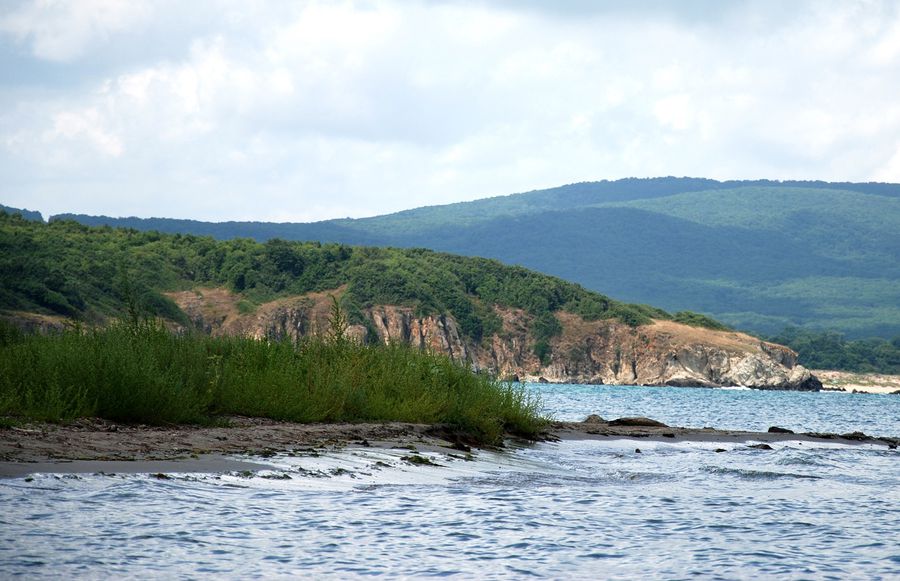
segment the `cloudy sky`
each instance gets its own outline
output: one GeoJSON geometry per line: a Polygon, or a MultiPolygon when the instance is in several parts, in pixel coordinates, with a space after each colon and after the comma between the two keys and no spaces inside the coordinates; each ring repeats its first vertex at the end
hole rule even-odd
{"type": "Polygon", "coordinates": [[[45,212],[251,220],[304,221],[347,216],[357,217],[590,180],[669,175],[732,178],[811,179],[900,182],[900,3],[892,1],[732,1],[459,1],[279,2],[148,0],[2,0],[0,8],[0,203],[45,212]]]}

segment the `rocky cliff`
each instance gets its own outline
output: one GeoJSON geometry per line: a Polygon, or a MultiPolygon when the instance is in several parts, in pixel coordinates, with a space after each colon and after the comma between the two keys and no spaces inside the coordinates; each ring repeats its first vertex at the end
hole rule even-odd
{"type": "MultiPolygon", "coordinates": [[[[605,384],[691,386],[741,386],[763,389],[818,390],[822,385],[808,370],[797,364],[797,354],[782,346],[764,342],[742,333],[715,331],[664,321],[633,328],[615,320],[586,321],[571,313],[556,313],[563,327],[562,334],[552,339],[550,357],[542,362],[533,352],[534,342],[529,333],[530,316],[522,311],[495,307],[502,320],[502,331],[475,343],[464,336],[453,318],[445,315],[416,316],[410,307],[382,305],[365,310],[369,325],[351,325],[347,333],[361,342],[376,336],[382,342],[400,341],[446,354],[479,370],[507,378],[536,381],[605,384]]],[[[321,332],[327,328],[330,302],[329,292],[282,299],[251,308],[240,303],[240,297],[224,289],[197,289],[169,295],[198,327],[212,334],[240,334],[263,338],[300,337],[321,332]]]]}

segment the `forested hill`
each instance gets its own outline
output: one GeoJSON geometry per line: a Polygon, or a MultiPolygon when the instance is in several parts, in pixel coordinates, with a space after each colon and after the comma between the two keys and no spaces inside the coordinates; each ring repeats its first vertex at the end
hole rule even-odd
{"type": "Polygon", "coordinates": [[[559,323],[553,313],[563,310],[580,315],[586,320],[618,319],[632,326],[660,319],[713,328],[723,328],[717,322],[689,312],[672,315],[652,307],[621,303],[572,283],[521,268],[507,266],[493,260],[448,255],[421,249],[390,249],[276,240],[260,243],[247,239],[223,241],[189,235],[170,235],[126,229],[92,228],[69,221],[57,221],[47,224],[0,212],[0,311],[21,311],[57,315],[90,322],[113,316],[149,314],[188,324],[184,314],[163,292],[210,286],[226,287],[240,294],[245,308],[283,296],[294,296],[346,287],[342,300],[352,322],[365,323],[361,310],[376,305],[411,305],[420,315],[452,314],[464,335],[475,341],[500,330],[500,321],[492,306],[514,307],[528,313],[534,339],[548,339],[559,332],[559,323]]]}
{"type": "Polygon", "coordinates": [[[728,190],[739,188],[796,188],[853,192],[900,199],[900,184],[805,181],[777,181],[767,180],[719,181],[700,178],[668,178],[628,178],[614,181],[584,182],[546,189],[444,205],[423,207],[371,218],[355,219],[338,219],[312,223],[280,223],[247,221],[211,222],[167,218],[111,217],[69,213],[51,216],[51,220],[74,220],[87,225],[98,226],[105,225],[173,233],[188,233],[213,236],[220,239],[247,237],[261,242],[275,237],[292,240],[316,240],[332,242],[362,243],[393,238],[400,240],[411,233],[427,233],[430,228],[449,225],[463,226],[488,222],[496,218],[569,210],[608,204],[663,198],[683,193],[728,190]]]}
{"type": "Polygon", "coordinates": [[[373,218],[336,220],[308,224],[236,223],[208,223],[182,220],[65,216],[87,224],[209,235],[224,239],[241,236],[262,240],[273,238],[402,247],[417,247],[502,260],[570,280],[620,299],[657,305],[669,310],[696,309],[735,327],[773,335],[788,326],[838,330],[851,337],[900,335],[900,184],[834,183],[815,181],[719,181],[693,178],[658,178],[592,182],[442,206],[426,207],[373,218]]]}

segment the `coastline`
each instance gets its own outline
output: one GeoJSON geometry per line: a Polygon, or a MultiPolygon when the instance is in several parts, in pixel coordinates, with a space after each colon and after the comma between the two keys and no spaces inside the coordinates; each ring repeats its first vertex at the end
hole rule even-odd
{"type": "Polygon", "coordinates": [[[710,427],[700,428],[689,428],[660,425],[628,425],[630,420],[641,424],[648,418],[623,418],[612,422],[553,422],[549,431],[550,436],[563,440],[606,439],[642,439],[654,441],[675,442],[735,443],[754,442],[761,443],[794,442],[829,443],[852,445],[865,444],[873,444],[895,449],[900,445],[900,438],[871,436],[859,431],[842,434],[812,432],[798,433],[778,428],[769,428],[777,431],[758,432],[739,430],[719,429],[710,427]],[[613,425],[623,420],[627,425],[613,425]]]}
{"type": "MultiPolygon", "coordinates": [[[[32,423],[0,430],[0,477],[17,477],[39,472],[69,473],[102,472],[134,473],[255,471],[268,469],[264,459],[280,454],[315,454],[319,451],[335,451],[348,447],[421,450],[450,455],[466,454],[472,449],[459,435],[443,426],[405,423],[370,423],[298,424],[258,418],[232,417],[225,426],[165,426],[128,425],[95,419],[83,419],[67,424],[32,423]],[[241,455],[253,456],[249,459],[234,458],[241,455]]],[[[841,434],[770,432],[671,427],[643,418],[626,418],[608,422],[593,416],[584,422],[551,422],[540,439],[544,441],[577,440],[622,440],[735,444],[753,442],[757,447],[778,442],[808,442],[851,445],[868,444],[897,449],[900,439],[868,436],[860,432],[841,434]]],[[[513,437],[512,441],[526,443],[513,437]]]]}
{"type": "Polygon", "coordinates": [[[452,446],[450,433],[445,439],[430,434],[440,434],[441,428],[434,426],[398,422],[368,423],[319,423],[303,424],[234,415],[221,425],[208,426],[188,425],[156,426],[137,424],[123,424],[95,418],[80,419],[67,424],[31,423],[0,430],[0,462],[28,462],[85,460],[98,461],[163,461],[189,459],[195,456],[217,454],[251,454],[264,458],[277,452],[305,451],[317,447],[332,447],[353,444],[365,445],[374,442],[405,444],[412,442],[428,442],[452,446]]]}
{"type": "Polygon", "coordinates": [[[830,391],[838,391],[877,394],[897,394],[900,390],[900,376],[875,373],[861,373],[831,370],[810,370],[823,383],[823,390],[830,391]]]}

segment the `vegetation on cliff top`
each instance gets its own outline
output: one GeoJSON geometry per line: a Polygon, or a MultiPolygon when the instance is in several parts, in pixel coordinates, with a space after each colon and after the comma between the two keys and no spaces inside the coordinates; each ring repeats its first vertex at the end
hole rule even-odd
{"type": "Polygon", "coordinates": [[[289,341],[262,341],[241,337],[214,338],[198,334],[172,334],[158,323],[134,321],[89,330],[77,329],[45,335],[24,335],[0,324],[0,416],[56,422],[80,417],[99,417],[117,421],[157,424],[210,422],[218,416],[235,414],[299,422],[399,421],[448,425],[474,442],[496,444],[505,432],[534,437],[543,426],[537,403],[523,388],[473,373],[442,355],[417,351],[405,345],[364,346],[345,340],[339,332],[326,338],[305,338],[296,344],[289,341]]]}
{"type": "MultiPolygon", "coordinates": [[[[42,312],[92,322],[129,312],[162,317],[187,324],[185,316],[162,292],[211,285],[224,285],[239,293],[250,303],[346,286],[342,300],[352,322],[365,323],[362,309],[380,304],[413,306],[419,315],[452,314],[465,335],[476,341],[500,331],[500,321],[492,305],[522,309],[531,315],[533,336],[539,344],[562,330],[552,313],[563,309],[591,320],[616,318],[632,326],[650,322],[651,318],[670,319],[669,313],[647,306],[622,303],[563,280],[492,260],[456,256],[419,249],[355,247],[338,244],[288,242],[276,239],[261,243],[246,239],[223,241],[189,235],[172,235],[106,227],[94,228],[60,220],[46,224],[0,213],[0,309],[42,312]]],[[[705,326],[717,326],[713,320],[687,313],[678,315],[679,320],[705,326]]]]}

